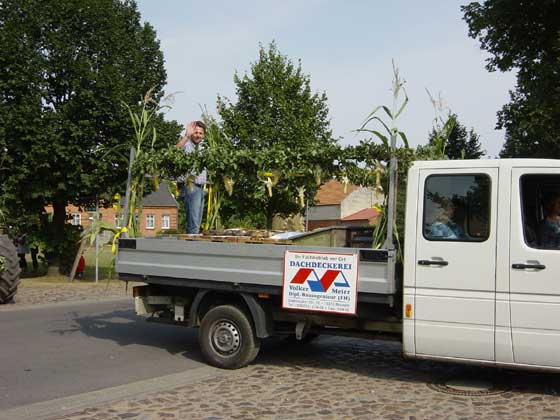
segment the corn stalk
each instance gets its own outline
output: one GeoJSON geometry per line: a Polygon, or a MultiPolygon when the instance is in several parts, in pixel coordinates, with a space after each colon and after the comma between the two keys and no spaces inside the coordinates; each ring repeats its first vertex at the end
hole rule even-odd
{"type": "Polygon", "coordinates": [[[451,134],[457,123],[456,118],[452,116],[440,93],[437,98],[437,99],[426,89],[428,95],[434,109],[435,115],[433,122],[433,137],[430,145],[427,146],[428,151],[420,149],[421,156],[423,159],[438,160],[448,159],[446,152],[446,148],[451,134]]]}
{"type": "Polygon", "coordinates": [[[405,149],[409,149],[408,139],[404,132],[399,130],[397,124],[398,119],[408,104],[408,98],[404,85],[405,81],[400,77],[398,69],[393,60],[393,78],[392,85],[393,99],[391,108],[382,105],[377,107],[367,116],[362,125],[357,131],[370,133],[380,140],[390,156],[388,197],[386,194],[380,217],[372,238],[372,248],[379,248],[384,247],[388,249],[393,249],[394,245],[393,235],[397,244],[397,255],[402,257],[399,235],[395,220],[396,175],[397,165],[396,150],[398,137],[402,140],[405,149]],[[366,128],[373,124],[381,127],[378,129],[366,128]]]}
{"type": "MultiPolygon", "coordinates": [[[[206,205],[206,220],[203,226],[203,230],[214,229],[221,229],[223,226],[220,212],[224,196],[226,192],[230,195],[232,194],[235,182],[231,176],[226,176],[223,172],[223,168],[221,168],[215,163],[209,162],[211,166],[207,169],[211,184],[208,187],[208,195],[206,205]]],[[[203,108],[202,118],[207,128],[206,132],[205,147],[208,156],[214,157],[214,160],[224,154],[227,140],[215,119],[203,108]]]]}
{"type": "Polygon", "coordinates": [[[156,128],[153,123],[153,119],[161,109],[169,107],[167,106],[160,106],[156,101],[152,99],[152,88],[145,95],[141,102],[139,111],[135,111],[127,104],[123,104],[128,111],[134,132],[133,145],[135,157],[135,161],[132,166],[132,170],[129,194],[126,212],[124,216],[124,225],[128,230],[128,236],[133,237],[139,236],[140,230],[139,222],[142,214],[142,199],[144,194],[145,180],[146,174],[150,174],[157,178],[157,165],[154,160],[155,154],[154,146],[157,139],[157,133],[156,128]]]}

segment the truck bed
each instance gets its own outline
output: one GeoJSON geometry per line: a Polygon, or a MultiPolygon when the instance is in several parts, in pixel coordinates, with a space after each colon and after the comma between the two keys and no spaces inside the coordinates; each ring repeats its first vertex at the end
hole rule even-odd
{"type": "Polygon", "coordinates": [[[359,269],[358,292],[359,300],[365,301],[390,302],[397,289],[396,285],[388,280],[388,254],[386,250],[339,247],[327,247],[295,245],[259,244],[195,241],[187,241],[172,238],[152,238],[120,239],[116,265],[116,270],[121,280],[141,281],[146,283],[178,286],[215,288],[219,285],[233,287],[251,287],[264,289],[268,292],[280,294],[282,290],[284,254],[286,250],[306,252],[344,253],[359,254],[359,269]]]}

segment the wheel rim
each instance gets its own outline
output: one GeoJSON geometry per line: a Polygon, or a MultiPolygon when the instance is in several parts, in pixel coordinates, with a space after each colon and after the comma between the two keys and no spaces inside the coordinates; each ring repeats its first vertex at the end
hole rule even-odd
{"type": "Polygon", "coordinates": [[[223,356],[231,356],[238,352],[241,346],[241,336],[236,325],[230,321],[226,320],[219,320],[212,327],[211,341],[214,349],[223,356]]]}

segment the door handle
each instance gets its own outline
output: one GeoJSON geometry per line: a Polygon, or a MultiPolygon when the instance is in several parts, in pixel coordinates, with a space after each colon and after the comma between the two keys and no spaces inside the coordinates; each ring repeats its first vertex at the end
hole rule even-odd
{"type": "Polygon", "coordinates": [[[514,263],[516,264],[512,264],[512,268],[515,269],[533,269],[542,270],[546,268],[546,266],[541,264],[532,264],[514,263]]]}
{"type": "Polygon", "coordinates": [[[440,260],[418,260],[418,264],[427,266],[428,265],[446,266],[448,265],[448,261],[440,260]]]}

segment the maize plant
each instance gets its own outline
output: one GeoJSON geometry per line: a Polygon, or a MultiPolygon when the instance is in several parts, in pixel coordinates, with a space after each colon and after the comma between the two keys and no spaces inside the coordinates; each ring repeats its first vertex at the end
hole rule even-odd
{"type": "Polygon", "coordinates": [[[206,205],[206,220],[203,226],[203,230],[214,229],[220,229],[223,227],[221,214],[221,210],[225,193],[229,196],[233,194],[236,181],[232,168],[227,164],[232,154],[229,141],[224,135],[215,119],[205,110],[203,110],[202,118],[207,128],[203,154],[202,158],[208,173],[210,183],[208,187],[208,193],[206,205]]]}
{"type": "Polygon", "coordinates": [[[434,109],[435,115],[432,126],[432,135],[429,144],[423,146],[419,146],[416,151],[416,155],[419,160],[437,160],[448,159],[446,149],[451,135],[457,123],[456,117],[452,114],[439,93],[437,99],[426,89],[428,95],[434,109]]]}
{"type": "MultiPolygon", "coordinates": [[[[397,138],[401,139],[405,150],[409,149],[408,139],[404,132],[399,130],[397,125],[398,119],[406,107],[409,100],[404,87],[405,82],[400,76],[398,69],[393,62],[393,76],[392,87],[393,99],[391,109],[387,106],[377,106],[365,119],[361,126],[357,131],[371,134],[381,141],[386,156],[384,160],[392,160],[394,166],[397,167],[397,157],[393,156],[397,138]],[[373,124],[380,126],[380,129],[374,128],[368,128],[373,124]]],[[[398,191],[394,190],[393,203],[389,202],[389,196],[385,194],[383,205],[378,208],[380,215],[372,236],[372,248],[379,248],[393,245],[384,243],[389,238],[387,230],[389,225],[388,220],[395,205],[395,201],[398,191]]],[[[389,191],[389,188],[383,188],[381,179],[385,172],[384,167],[377,158],[369,155],[369,164],[366,168],[368,176],[375,177],[375,190],[378,195],[383,191],[389,191]]],[[[392,235],[396,244],[398,258],[402,258],[402,253],[400,243],[399,230],[396,223],[392,223],[392,235]]],[[[398,173],[395,168],[394,186],[398,186],[398,173]]],[[[390,183],[387,178],[385,184],[390,183]]]]}
{"type": "Polygon", "coordinates": [[[130,185],[130,190],[128,199],[127,214],[124,215],[124,225],[128,230],[129,237],[137,237],[140,231],[139,222],[141,220],[142,208],[142,200],[144,193],[146,174],[150,174],[157,180],[157,162],[155,158],[155,151],[154,147],[157,139],[157,131],[154,125],[154,120],[158,112],[169,106],[160,106],[152,97],[152,93],[153,89],[149,89],[144,96],[138,111],[134,111],[128,104],[124,104],[128,112],[134,132],[133,142],[133,146],[135,153],[135,161],[132,167],[132,175],[130,185]]]}

